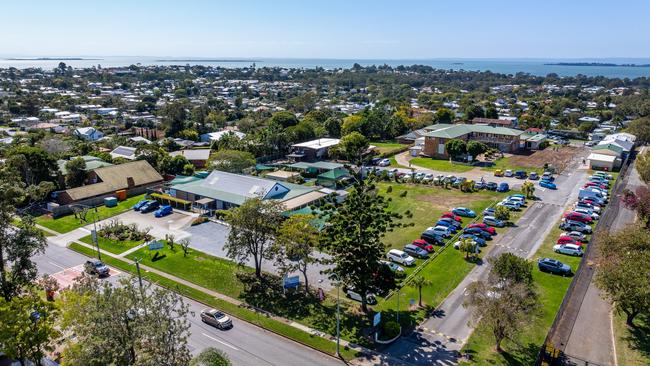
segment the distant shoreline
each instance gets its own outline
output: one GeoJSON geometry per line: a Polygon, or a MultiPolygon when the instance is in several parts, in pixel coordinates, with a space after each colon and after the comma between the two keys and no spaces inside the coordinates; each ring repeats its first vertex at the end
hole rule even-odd
{"type": "Polygon", "coordinates": [[[578,62],[574,63],[564,62],[557,63],[546,63],[543,65],[560,66],[582,66],[605,67],[650,67],[650,64],[627,64],[605,63],[592,63],[578,62]]]}
{"type": "Polygon", "coordinates": [[[91,60],[102,60],[104,59],[98,58],[80,58],[76,57],[62,58],[56,58],[42,57],[40,58],[8,58],[5,60],[20,61],[70,61],[91,60]]]}
{"type": "Polygon", "coordinates": [[[232,60],[222,59],[156,59],[158,60],[154,60],[154,62],[203,62],[222,63],[231,62],[240,63],[244,63],[261,62],[263,61],[255,60],[250,60],[236,59],[232,60]]]}

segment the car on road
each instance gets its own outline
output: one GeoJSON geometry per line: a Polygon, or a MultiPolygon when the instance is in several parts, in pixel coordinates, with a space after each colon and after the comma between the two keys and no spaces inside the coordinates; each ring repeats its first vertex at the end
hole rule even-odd
{"type": "Polygon", "coordinates": [[[535,172],[530,172],[528,175],[528,179],[533,180],[537,180],[539,179],[539,175],[535,172]]]}
{"type": "Polygon", "coordinates": [[[486,185],[486,189],[489,190],[494,191],[498,188],[498,184],[495,182],[488,182],[486,185]]]}
{"type": "Polygon", "coordinates": [[[391,163],[390,159],[381,159],[377,164],[378,166],[385,167],[390,165],[391,163]]]}
{"type": "Polygon", "coordinates": [[[563,275],[570,275],[572,272],[571,267],[557,260],[549,258],[540,258],[538,261],[538,267],[540,271],[563,275]]]}
{"type": "Polygon", "coordinates": [[[504,175],[506,177],[513,177],[513,173],[514,175],[513,171],[508,169],[509,170],[505,170],[504,175]]]}
{"type": "Polygon", "coordinates": [[[429,244],[436,245],[442,245],[444,241],[444,239],[440,236],[432,232],[428,232],[424,231],[426,232],[421,233],[420,239],[424,240],[425,241],[429,244]]]}
{"type": "Polygon", "coordinates": [[[526,172],[522,170],[519,170],[514,173],[515,178],[520,179],[525,179],[527,176],[526,172]]]}
{"type": "Polygon", "coordinates": [[[586,242],[587,237],[586,236],[586,235],[580,232],[576,231],[568,231],[562,233],[561,236],[565,236],[573,238],[581,242],[586,242]]]}
{"type": "Polygon", "coordinates": [[[545,188],[553,190],[557,189],[557,185],[549,180],[544,180],[544,179],[539,181],[539,186],[545,188]]]}
{"type": "Polygon", "coordinates": [[[133,210],[138,211],[146,204],[152,201],[150,200],[145,199],[138,201],[132,208],[133,210]]]}
{"type": "Polygon", "coordinates": [[[582,256],[583,252],[581,246],[580,246],[573,244],[558,244],[554,245],[553,250],[557,253],[558,253],[575,256],[582,256]]]}
{"type": "Polygon", "coordinates": [[[87,274],[94,275],[100,277],[104,277],[109,276],[110,270],[108,266],[101,261],[97,259],[92,259],[87,261],[84,265],[84,270],[87,274]]]}
{"type": "Polygon", "coordinates": [[[389,269],[390,269],[395,272],[404,272],[404,269],[400,266],[395,263],[389,261],[381,260],[380,259],[380,263],[389,267],[389,269]]]}
{"type": "Polygon", "coordinates": [[[159,208],[159,209],[155,211],[154,216],[159,218],[171,214],[173,211],[172,207],[169,205],[164,205],[159,208]]]}
{"type": "Polygon", "coordinates": [[[211,308],[207,308],[202,310],[200,314],[201,320],[205,323],[216,327],[220,329],[227,329],[232,327],[232,321],[227,315],[220,311],[216,309],[211,308]]]}
{"type": "Polygon", "coordinates": [[[436,249],[433,246],[426,241],[422,239],[414,239],[411,244],[427,251],[428,252],[432,252],[436,249]]]}
{"type": "Polygon", "coordinates": [[[587,224],[591,224],[593,220],[591,216],[581,213],[573,211],[564,214],[564,218],[567,220],[576,221],[581,222],[587,224]]]}
{"type": "Polygon", "coordinates": [[[591,226],[578,221],[566,220],[560,224],[559,228],[563,230],[576,231],[587,234],[591,234],[592,230],[591,226]]]}
{"type": "Polygon", "coordinates": [[[483,223],[487,224],[486,225],[498,227],[503,227],[505,226],[505,222],[501,220],[497,219],[493,216],[485,216],[483,219],[483,223]]]}
{"type": "Polygon", "coordinates": [[[487,245],[486,240],[474,234],[464,234],[460,236],[460,239],[471,239],[475,242],[480,246],[483,247],[487,245]]]}
{"type": "Polygon", "coordinates": [[[406,244],[403,250],[408,254],[414,257],[424,259],[422,258],[427,258],[429,252],[417,246],[412,244],[408,244],[407,246],[406,244]]]}
{"type": "Polygon", "coordinates": [[[483,223],[473,223],[466,226],[469,228],[479,228],[483,230],[488,232],[491,235],[495,235],[497,234],[495,229],[483,223]]]}
{"type": "Polygon", "coordinates": [[[436,226],[434,227],[430,227],[425,230],[428,231],[440,236],[444,238],[450,237],[452,233],[451,232],[450,228],[445,226],[436,226]]]}
{"type": "Polygon", "coordinates": [[[150,201],[142,206],[139,211],[142,213],[148,213],[156,210],[160,207],[160,203],[157,201],[150,201]]]}
{"type": "Polygon", "coordinates": [[[411,266],[415,264],[415,259],[403,251],[401,250],[395,249],[391,249],[386,255],[387,259],[390,261],[398,263],[407,266],[411,266]]]}
{"type": "Polygon", "coordinates": [[[463,231],[464,234],[471,234],[476,235],[486,240],[492,239],[492,235],[490,233],[483,229],[478,227],[473,227],[471,228],[465,228],[463,231]]]}
{"type": "Polygon", "coordinates": [[[509,187],[508,183],[502,182],[504,183],[500,183],[496,190],[498,192],[508,192],[510,188],[509,187]]]}
{"type": "Polygon", "coordinates": [[[469,217],[471,218],[476,217],[476,213],[472,210],[465,207],[457,207],[453,209],[452,208],[452,212],[457,215],[460,216],[469,217]]]}
{"type": "Polygon", "coordinates": [[[444,212],[443,214],[442,212],[441,218],[451,218],[458,222],[462,222],[462,218],[459,216],[458,216],[451,212],[444,212]]]}

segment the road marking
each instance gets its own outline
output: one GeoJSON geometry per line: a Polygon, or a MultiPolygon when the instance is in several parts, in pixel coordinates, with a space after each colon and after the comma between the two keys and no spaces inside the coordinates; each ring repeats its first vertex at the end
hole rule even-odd
{"type": "Polygon", "coordinates": [[[65,271],[66,269],[66,268],[58,264],[51,261],[48,261],[49,264],[50,262],[50,264],[55,266],[65,271]]]}
{"type": "Polygon", "coordinates": [[[205,333],[202,333],[202,335],[212,340],[222,344],[234,350],[239,351],[239,349],[228,343],[224,342],[205,333]]]}

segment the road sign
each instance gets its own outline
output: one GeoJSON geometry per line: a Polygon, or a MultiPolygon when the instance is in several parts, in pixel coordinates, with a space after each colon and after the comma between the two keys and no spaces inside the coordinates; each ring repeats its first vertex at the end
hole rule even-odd
{"type": "Polygon", "coordinates": [[[156,250],[161,249],[165,246],[164,245],[161,241],[155,240],[153,240],[148,243],[148,249],[151,250],[156,250]]]}
{"type": "Polygon", "coordinates": [[[92,229],[94,230],[91,230],[91,234],[92,240],[93,243],[97,243],[97,234],[96,230],[92,229]]]}
{"type": "Polygon", "coordinates": [[[413,298],[412,297],[409,301],[409,303],[411,307],[414,306],[415,302],[415,299],[413,298]]]}
{"type": "Polygon", "coordinates": [[[381,312],[377,312],[379,313],[376,313],[373,319],[373,326],[375,327],[379,325],[381,321],[381,312]]]}
{"type": "Polygon", "coordinates": [[[285,289],[296,288],[299,286],[300,280],[299,281],[299,276],[293,276],[289,277],[284,277],[284,282],[283,286],[285,289]]]}

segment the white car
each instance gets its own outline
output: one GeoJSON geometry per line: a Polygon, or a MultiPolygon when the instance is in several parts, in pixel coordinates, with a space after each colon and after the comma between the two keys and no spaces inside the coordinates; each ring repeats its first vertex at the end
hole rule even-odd
{"type": "Polygon", "coordinates": [[[505,225],[505,223],[501,220],[497,219],[493,216],[485,216],[483,219],[483,223],[490,226],[500,227],[504,227],[505,225]]]}
{"type": "Polygon", "coordinates": [[[583,254],[582,249],[580,246],[573,244],[556,244],[558,245],[554,245],[553,250],[558,253],[575,256],[582,256],[583,254]]]}
{"type": "Polygon", "coordinates": [[[561,236],[567,236],[575,239],[581,242],[585,242],[586,240],[586,235],[577,231],[569,231],[561,234],[561,236]]]}
{"type": "Polygon", "coordinates": [[[443,225],[439,225],[434,227],[429,227],[425,230],[432,232],[437,235],[441,236],[445,238],[450,237],[452,233],[449,227],[441,226],[443,225]]]}
{"type": "Polygon", "coordinates": [[[403,251],[401,250],[395,249],[391,249],[386,255],[387,259],[393,262],[399,263],[406,266],[410,266],[415,264],[415,259],[403,251]]]}
{"type": "Polygon", "coordinates": [[[425,174],[423,178],[422,177],[422,182],[431,182],[433,180],[434,176],[433,174],[429,173],[430,174],[425,174]]]}
{"type": "Polygon", "coordinates": [[[592,217],[592,219],[596,220],[599,219],[599,214],[596,213],[591,210],[584,208],[579,207],[572,210],[575,212],[584,213],[582,214],[588,215],[592,217]]]}
{"type": "Polygon", "coordinates": [[[505,177],[513,177],[513,171],[508,169],[508,170],[505,171],[504,174],[505,177]]]}
{"type": "Polygon", "coordinates": [[[392,271],[397,272],[404,272],[404,269],[400,266],[395,263],[389,261],[381,260],[380,263],[385,265],[389,267],[392,271]]]}
{"type": "Polygon", "coordinates": [[[377,165],[383,167],[389,166],[391,164],[390,159],[383,159],[379,161],[377,165]]]}
{"type": "MultiPolygon", "coordinates": [[[[453,245],[454,249],[460,249],[460,244],[461,246],[462,241],[456,241],[453,245]]],[[[474,241],[472,241],[472,242],[474,246],[476,254],[477,252],[478,254],[480,250],[478,244],[474,241]]]]}

